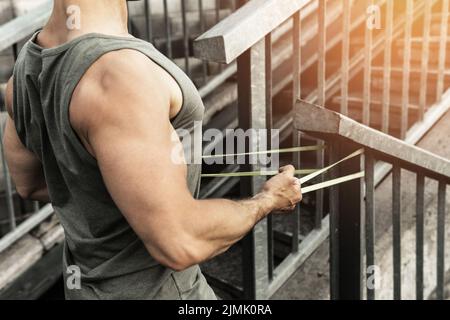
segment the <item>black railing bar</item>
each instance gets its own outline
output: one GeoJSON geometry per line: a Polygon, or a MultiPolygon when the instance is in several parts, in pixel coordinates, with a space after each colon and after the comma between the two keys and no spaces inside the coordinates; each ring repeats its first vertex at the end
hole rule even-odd
{"type": "MultiPolygon", "coordinates": [[[[330,239],[329,243],[330,247],[330,295],[331,300],[335,300],[339,298],[339,249],[339,224],[338,226],[339,218],[339,186],[338,185],[330,187],[330,194],[329,198],[330,208],[329,218],[330,230],[330,239]]],[[[335,163],[340,160],[338,146],[332,143],[329,147],[330,150],[329,155],[329,159],[330,163],[335,163]]],[[[339,175],[339,168],[333,168],[330,172],[330,179],[336,179],[339,175]]]]}
{"type": "Polygon", "coordinates": [[[424,276],[424,203],[425,181],[425,175],[418,173],[416,179],[416,300],[423,300],[424,292],[424,284],[423,280],[424,276]]]}
{"type": "Polygon", "coordinates": [[[167,55],[170,59],[173,56],[172,49],[171,21],[170,21],[168,5],[168,0],[163,0],[164,20],[165,29],[166,35],[166,43],[167,55]]]}
{"type": "Polygon", "coordinates": [[[189,39],[189,30],[187,26],[187,21],[186,4],[185,0],[181,0],[182,21],[183,39],[184,58],[185,62],[185,71],[189,77],[191,75],[189,57],[190,56],[189,39]]]}
{"type": "Polygon", "coordinates": [[[393,239],[392,237],[393,245],[393,292],[394,300],[401,300],[401,167],[394,165],[393,169],[392,182],[392,226],[393,239]]]}
{"type": "Polygon", "coordinates": [[[145,14],[146,26],[146,37],[147,41],[152,42],[153,42],[153,33],[152,18],[152,14],[150,0],[145,0],[144,5],[145,14]]]}
{"type": "MultiPolygon", "coordinates": [[[[293,82],[293,95],[292,108],[295,104],[295,101],[301,97],[301,59],[302,55],[301,44],[301,11],[298,11],[293,17],[293,57],[292,55],[293,63],[293,68],[292,72],[293,82]]],[[[299,243],[300,219],[301,212],[300,205],[297,205],[292,216],[292,223],[293,234],[291,248],[291,252],[295,253],[298,251],[299,243]]],[[[293,146],[300,146],[301,142],[300,133],[294,130],[293,133],[293,146]]],[[[300,153],[295,153],[293,157],[293,163],[296,168],[300,168],[301,164],[300,153]]]]}
{"type": "MultiPolygon", "coordinates": [[[[267,138],[268,150],[272,149],[272,141],[273,115],[273,77],[272,62],[273,54],[272,39],[272,35],[270,32],[265,38],[265,72],[266,80],[265,84],[266,88],[266,102],[266,118],[267,138]]],[[[273,216],[269,215],[267,219],[267,236],[268,242],[267,246],[268,252],[268,276],[270,282],[273,277],[274,263],[274,244],[273,221],[273,216]]]]}
{"type": "Polygon", "coordinates": [[[437,277],[436,298],[439,300],[445,300],[445,235],[446,214],[445,210],[446,204],[446,189],[447,185],[444,181],[439,181],[438,190],[437,222],[437,277]]]}
{"type": "MultiPolygon", "coordinates": [[[[365,174],[365,243],[366,247],[365,251],[366,255],[366,268],[375,266],[375,190],[374,175],[375,159],[373,153],[369,150],[366,149],[364,158],[365,174]]],[[[370,287],[368,282],[366,286],[367,290],[367,300],[375,300],[375,287],[370,287]]],[[[367,277],[374,277],[378,275],[370,273],[372,274],[367,273],[367,277]]]]}
{"type": "MultiPolygon", "coordinates": [[[[200,31],[201,33],[205,32],[205,19],[203,9],[203,0],[198,0],[199,21],[200,25],[200,31]]],[[[207,85],[207,61],[202,60],[202,68],[203,84],[204,86],[207,85]]]]}
{"type": "MultiPolygon", "coordinates": [[[[318,15],[318,65],[317,69],[318,75],[318,104],[324,107],[325,103],[326,77],[326,53],[327,31],[326,24],[327,8],[325,0],[319,0],[318,15]]],[[[322,221],[324,198],[324,193],[322,189],[315,192],[316,198],[315,227],[320,230],[322,221]]],[[[320,168],[324,167],[324,149],[316,151],[316,166],[320,168]]],[[[324,181],[322,176],[317,179],[317,183],[324,181]]],[[[323,142],[319,142],[319,145],[323,145],[323,142]]]]}

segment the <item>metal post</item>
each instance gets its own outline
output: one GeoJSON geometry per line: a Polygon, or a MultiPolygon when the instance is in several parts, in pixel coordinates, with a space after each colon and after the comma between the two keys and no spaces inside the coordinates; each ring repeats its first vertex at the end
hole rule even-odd
{"type": "Polygon", "coordinates": [[[424,26],[422,46],[421,71],[420,85],[419,112],[420,120],[423,120],[426,108],[427,102],[427,97],[428,89],[427,91],[428,79],[428,75],[429,51],[430,37],[431,23],[432,9],[432,5],[431,1],[425,1],[425,7],[424,26]]]}
{"type": "MultiPolygon", "coordinates": [[[[366,150],[365,155],[365,224],[366,256],[366,269],[371,266],[375,266],[375,196],[374,198],[375,191],[374,172],[375,162],[374,155],[368,150],[366,150]]],[[[367,282],[367,300],[375,300],[375,288],[370,286],[367,282]]],[[[371,274],[370,273],[371,278],[377,275],[371,274]]],[[[367,272],[367,277],[369,274],[367,272]]]]}
{"type": "MultiPolygon", "coordinates": [[[[339,276],[337,280],[338,292],[338,299],[343,300],[359,300],[362,296],[361,285],[362,245],[363,240],[361,236],[362,208],[362,180],[356,180],[340,185],[338,189],[338,203],[339,215],[334,219],[337,219],[339,254],[339,276]]],[[[358,157],[340,165],[339,175],[343,176],[361,171],[361,159],[358,157]]],[[[356,147],[344,141],[339,141],[339,159],[355,151],[356,147]]]]}
{"type": "MultiPolygon", "coordinates": [[[[203,0],[199,0],[198,2],[199,18],[200,27],[200,31],[202,34],[205,30],[205,20],[203,10],[203,0]]],[[[207,61],[202,61],[202,70],[203,84],[204,86],[207,82],[207,61]]]]}
{"type": "Polygon", "coordinates": [[[389,130],[390,118],[390,99],[391,81],[392,47],[393,36],[394,14],[394,0],[388,0],[386,6],[386,16],[385,53],[384,57],[383,78],[383,87],[382,122],[382,131],[387,134],[389,130]]]}
{"type": "MultiPolygon", "coordinates": [[[[300,41],[301,29],[301,12],[299,11],[293,15],[293,57],[292,55],[293,63],[293,81],[292,106],[294,107],[298,99],[301,99],[301,83],[300,79],[301,75],[301,45],[300,41]]],[[[299,246],[300,217],[300,211],[301,213],[300,205],[297,205],[292,216],[292,224],[293,234],[291,246],[292,252],[294,253],[298,252],[299,246]]],[[[300,146],[301,143],[300,134],[297,130],[293,130],[293,146],[300,146]]],[[[300,169],[300,154],[295,152],[293,159],[293,163],[296,168],[300,169]]]]}
{"type": "Polygon", "coordinates": [[[401,168],[395,164],[393,168],[392,181],[392,211],[393,233],[393,270],[394,300],[401,300],[401,168]]]}
{"type": "Polygon", "coordinates": [[[439,52],[438,72],[437,91],[437,95],[436,100],[440,101],[444,92],[444,75],[446,59],[447,45],[448,28],[449,16],[449,0],[442,0],[442,13],[441,28],[439,52]]]}
{"type": "Polygon", "coordinates": [[[424,174],[417,174],[416,187],[416,300],[423,300],[423,287],[424,265],[424,195],[425,179],[424,174]]]}
{"type": "MultiPolygon", "coordinates": [[[[365,48],[364,71],[364,77],[363,110],[363,115],[362,120],[363,124],[370,126],[370,117],[371,95],[371,86],[372,64],[372,46],[373,38],[372,29],[365,25],[365,48]]],[[[374,0],[368,0],[368,5],[372,5],[374,0]]]]}
{"type": "Polygon", "coordinates": [[[185,0],[181,0],[182,20],[183,37],[184,49],[185,68],[185,72],[186,72],[189,77],[190,75],[190,65],[189,58],[190,54],[189,41],[189,31],[187,25],[187,12],[185,0]]]}
{"type": "Polygon", "coordinates": [[[153,31],[152,20],[151,7],[150,0],[145,0],[144,5],[145,5],[145,9],[146,29],[146,35],[147,41],[152,42],[153,42],[153,31]]]}
{"type": "Polygon", "coordinates": [[[171,59],[173,55],[172,52],[172,48],[171,29],[168,5],[168,1],[167,0],[163,0],[164,20],[166,36],[166,42],[167,56],[171,59]]]}
{"type": "MultiPolygon", "coordinates": [[[[239,127],[245,130],[250,128],[257,129],[264,129],[266,125],[266,92],[265,39],[263,39],[243,54],[238,59],[238,105],[239,127]]],[[[269,282],[268,267],[267,263],[268,259],[267,224],[267,220],[263,220],[245,237],[243,242],[244,290],[244,297],[248,299],[265,299],[269,282]]],[[[265,181],[265,177],[253,177],[249,178],[241,178],[241,196],[251,196],[261,188],[265,181]]],[[[262,168],[258,165],[247,164],[241,166],[241,170],[246,171],[256,171],[262,168]]],[[[253,141],[253,151],[260,150],[259,141],[253,141]]]]}
{"type": "Polygon", "coordinates": [[[437,211],[438,215],[437,228],[437,285],[436,296],[438,300],[444,300],[445,296],[445,234],[446,214],[445,210],[446,204],[446,183],[440,180],[438,188],[438,207],[437,211]]]}
{"type": "Polygon", "coordinates": [[[408,128],[409,112],[410,77],[411,57],[411,40],[412,34],[413,14],[414,6],[413,0],[406,0],[406,21],[405,32],[404,45],[403,68],[402,98],[401,126],[401,139],[405,139],[408,128]]]}
{"type": "MultiPolygon", "coordinates": [[[[326,0],[319,0],[318,25],[318,104],[323,107],[325,105],[326,95],[326,0]]],[[[321,228],[323,213],[323,199],[324,195],[323,190],[318,190],[316,193],[315,228],[320,229],[321,228]]],[[[322,168],[324,165],[324,152],[323,149],[316,151],[316,163],[317,167],[322,168]]],[[[318,182],[324,181],[322,177],[318,177],[318,182]]],[[[323,146],[323,141],[318,144],[323,146]]]]}
{"type": "MultiPolygon", "coordinates": [[[[330,205],[330,253],[330,297],[333,301],[339,299],[339,225],[339,186],[334,186],[330,188],[330,199],[329,197],[330,205]]],[[[330,158],[329,160],[331,164],[339,161],[339,149],[338,144],[330,144],[330,152],[329,150],[330,158]]],[[[339,172],[337,168],[333,168],[330,173],[330,179],[334,179],[339,176],[339,172]]]]}
{"type": "MultiPolygon", "coordinates": [[[[272,60],[272,35],[270,32],[265,38],[265,61],[266,83],[266,119],[267,135],[268,150],[272,150],[272,141],[273,115],[272,105],[273,93],[273,83],[272,60]]],[[[267,219],[268,247],[268,275],[270,280],[274,279],[273,278],[274,264],[274,243],[273,222],[273,218],[270,214],[267,219]]]]}

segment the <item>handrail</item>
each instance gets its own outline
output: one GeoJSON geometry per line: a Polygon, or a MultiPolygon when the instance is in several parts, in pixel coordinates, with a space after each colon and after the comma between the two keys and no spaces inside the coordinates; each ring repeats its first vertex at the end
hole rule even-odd
{"type": "Polygon", "coordinates": [[[195,40],[194,45],[194,55],[199,58],[210,61],[225,63],[229,63],[233,61],[244,52],[255,44],[293,15],[307,5],[315,2],[311,0],[252,0],[228,17],[195,40]]]}
{"type": "Polygon", "coordinates": [[[4,50],[21,41],[27,37],[32,33],[43,26],[50,16],[53,3],[53,1],[48,1],[36,9],[35,9],[26,14],[16,18],[0,26],[0,51],[4,50]]]}
{"type": "Polygon", "coordinates": [[[405,168],[419,168],[431,176],[450,183],[450,160],[439,156],[374,129],[361,124],[347,117],[335,112],[305,101],[299,100],[296,104],[294,111],[294,127],[298,130],[308,132],[328,135],[330,134],[339,136],[358,144],[369,148],[383,157],[402,162],[405,168]]]}

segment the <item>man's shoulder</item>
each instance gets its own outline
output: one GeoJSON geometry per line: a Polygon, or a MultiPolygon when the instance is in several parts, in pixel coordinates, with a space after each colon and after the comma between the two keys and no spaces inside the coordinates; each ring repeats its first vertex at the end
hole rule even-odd
{"type": "Polygon", "coordinates": [[[157,74],[154,70],[153,62],[140,52],[128,48],[107,53],[102,56],[89,68],[76,87],[72,95],[69,112],[72,125],[76,128],[84,128],[87,122],[102,122],[107,118],[115,117],[115,113],[122,118],[125,112],[137,112],[153,107],[150,102],[156,101],[159,105],[164,104],[170,105],[171,91],[164,82],[157,78],[157,74]]]}

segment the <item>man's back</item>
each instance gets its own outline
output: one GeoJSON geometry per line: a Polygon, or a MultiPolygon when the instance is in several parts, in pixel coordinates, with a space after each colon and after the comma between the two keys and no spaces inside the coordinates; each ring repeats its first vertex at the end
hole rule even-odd
{"type": "MultiPolygon", "coordinates": [[[[195,121],[201,121],[203,110],[202,102],[191,82],[181,71],[149,44],[133,38],[116,37],[96,34],[87,34],[56,48],[44,49],[36,44],[36,34],[25,46],[18,59],[14,74],[14,122],[20,139],[27,148],[37,155],[42,164],[51,200],[65,230],[66,237],[65,266],[76,265],[81,269],[83,290],[66,293],[69,298],[112,298],[117,297],[164,298],[160,291],[164,289],[173,271],[162,266],[151,257],[142,243],[110,196],[95,158],[90,154],[73,128],[70,118],[70,108],[73,95],[84,76],[94,63],[109,53],[129,49],[142,53],[166,70],[178,82],[184,98],[181,110],[173,122],[173,127],[189,129],[195,121]]],[[[188,171],[190,178],[188,187],[194,196],[198,190],[200,170],[199,165],[189,165],[188,171]]],[[[193,267],[177,275],[181,280],[196,278],[199,273],[198,267],[193,267]]],[[[123,104],[124,114],[131,111],[123,104]]]]}

